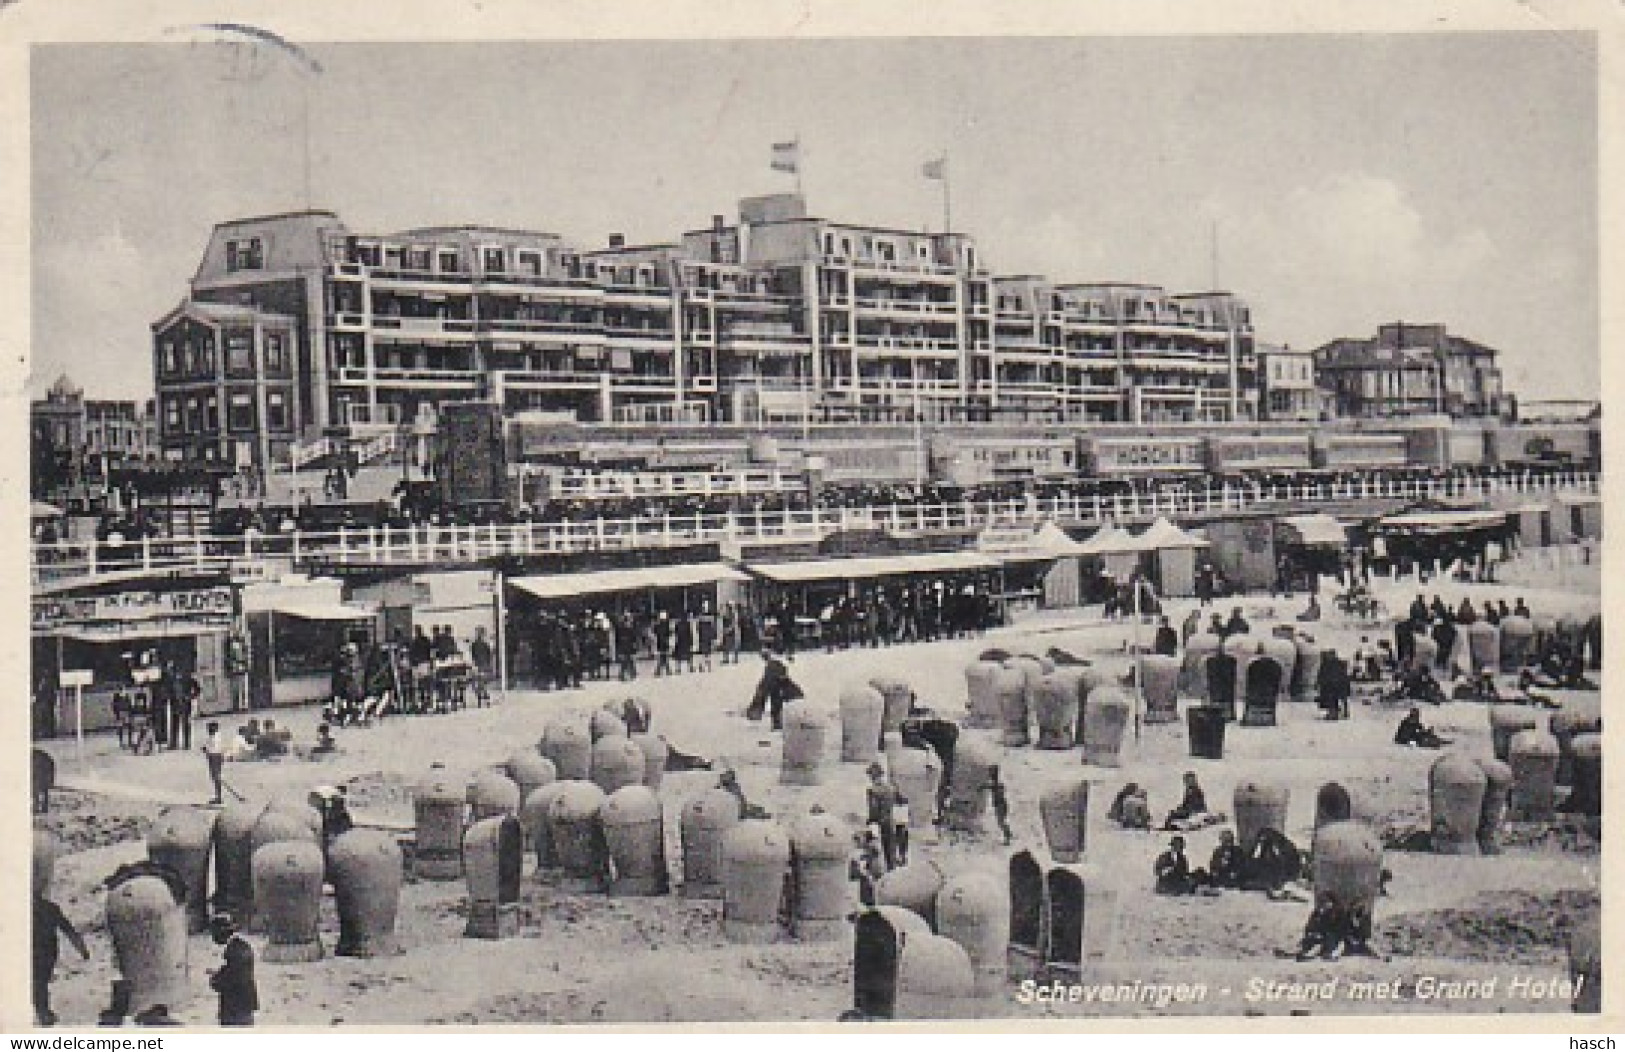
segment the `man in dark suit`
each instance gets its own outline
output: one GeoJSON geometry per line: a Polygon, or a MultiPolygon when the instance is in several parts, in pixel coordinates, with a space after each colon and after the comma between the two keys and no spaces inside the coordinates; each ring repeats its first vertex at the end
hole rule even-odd
{"type": "Polygon", "coordinates": [[[218,1021],[221,1026],[252,1026],[259,1006],[255,976],[255,957],[251,946],[237,931],[235,923],[229,915],[219,914],[211,922],[211,934],[216,944],[224,947],[223,966],[210,975],[210,985],[219,997],[218,1021]]]}

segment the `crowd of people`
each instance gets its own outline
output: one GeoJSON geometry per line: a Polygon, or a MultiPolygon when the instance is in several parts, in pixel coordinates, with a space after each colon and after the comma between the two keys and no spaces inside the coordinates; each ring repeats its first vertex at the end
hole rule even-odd
{"type": "Polygon", "coordinates": [[[1464,597],[1454,607],[1435,594],[1431,599],[1419,592],[1394,627],[1393,640],[1362,638],[1352,660],[1354,681],[1387,685],[1385,698],[1392,702],[1413,701],[1436,704],[1456,698],[1491,703],[1514,702],[1557,707],[1540,689],[1597,690],[1587,672],[1601,666],[1601,616],[1583,622],[1553,622],[1534,631],[1535,616],[1521,597],[1509,605],[1505,599],[1485,599],[1477,604],[1464,597]],[[1531,622],[1531,644],[1514,667],[1502,668],[1498,653],[1496,663],[1475,667],[1463,636],[1464,628],[1481,620],[1497,626],[1512,616],[1531,622]],[[1418,660],[1418,639],[1432,642],[1432,660],[1418,660]],[[1514,685],[1503,681],[1502,675],[1517,677],[1514,685]]]}
{"type": "Polygon", "coordinates": [[[833,651],[975,636],[1000,623],[1003,613],[987,581],[955,574],[937,579],[867,587],[857,594],[832,594],[822,597],[785,594],[765,598],[760,604],[730,601],[713,608],[708,600],[690,608],[602,609],[581,605],[516,612],[510,643],[513,670],[520,678],[542,690],[574,690],[587,682],[606,680],[631,681],[646,673],[658,677],[708,671],[717,665],[738,664],[741,654],[769,648],[792,658],[809,648],[833,651]]]}
{"type": "Polygon", "coordinates": [[[483,627],[477,627],[466,654],[450,625],[432,626],[432,635],[418,624],[409,640],[403,630],[396,630],[390,640],[371,643],[353,638],[341,645],[332,663],[329,702],[322,714],[338,727],[367,722],[391,713],[412,715],[443,714],[466,708],[471,699],[477,708],[491,703],[490,683],[496,673],[495,651],[483,627]]]}
{"type": "MultiPolygon", "coordinates": [[[[1370,485],[1401,483],[1461,485],[1490,481],[1533,484],[1559,477],[1573,467],[1544,465],[1280,471],[1224,475],[1201,472],[1165,472],[1134,478],[1086,477],[998,481],[965,486],[936,481],[821,484],[813,494],[804,485],[753,494],[681,494],[634,496],[536,498],[511,508],[498,502],[449,502],[439,498],[431,482],[410,482],[382,502],[351,501],[349,481],[343,469],[328,470],[321,502],[309,497],[296,506],[279,507],[242,498],[248,491],[222,483],[216,494],[213,531],[220,535],[270,535],[386,525],[399,528],[420,524],[448,526],[573,523],[620,520],[656,521],[731,515],[746,518],[818,510],[915,508],[1003,502],[1147,498],[1214,501],[1321,501],[1370,485]]],[[[159,499],[133,491],[96,526],[97,541],[116,546],[164,537],[171,531],[167,510],[159,499]]],[[[57,523],[47,519],[35,524],[35,542],[49,545],[62,539],[57,523]]]]}

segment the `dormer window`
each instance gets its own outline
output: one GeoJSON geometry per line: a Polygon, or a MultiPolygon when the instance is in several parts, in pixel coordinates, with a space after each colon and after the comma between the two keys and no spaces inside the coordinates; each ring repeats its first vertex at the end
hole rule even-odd
{"type": "Polygon", "coordinates": [[[263,269],[264,264],[262,240],[257,237],[244,240],[234,240],[226,242],[227,272],[263,269]]]}

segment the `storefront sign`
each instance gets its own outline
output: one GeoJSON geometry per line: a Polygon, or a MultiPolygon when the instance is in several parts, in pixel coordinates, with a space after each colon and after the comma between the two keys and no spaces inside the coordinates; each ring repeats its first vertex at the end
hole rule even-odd
{"type": "Polygon", "coordinates": [[[1093,443],[1094,471],[1098,474],[1171,470],[1196,470],[1202,467],[1202,439],[1141,440],[1137,439],[1098,439],[1093,443]]]}
{"type": "Polygon", "coordinates": [[[233,613],[232,590],[228,587],[163,592],[138,591],[96,596],[36,598],[33,602],[32,626],[37,631],[69,624],[102,621],[134,621],[156,619],[229,617],[233,613]]]}
{"type": "Polygon", "coordinates": [[[1308,438],[1283,436],[1241,439],[1213,438],[1213,469],[1220,471],[1256,468],[1302,468],[1311,465],[1308,438]]]}

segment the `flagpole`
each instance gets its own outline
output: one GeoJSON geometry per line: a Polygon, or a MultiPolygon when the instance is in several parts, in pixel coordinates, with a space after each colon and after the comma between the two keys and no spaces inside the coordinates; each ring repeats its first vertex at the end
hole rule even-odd
{"type": "Polygon", "coordinates": [[[943,193],[944,226],[943,234],[952,233],[950,177],[948,158],[945,152],[942,161],[942,176],[941,180],[943,193]]]}
{"type": "Polygon", "coordinates": [[[794,170],[796,194],[804,199],[804,192],[802,170],[803,166],[801,145],[798,131],[793,141],[795,145],[795,170],[794,170]]]}

